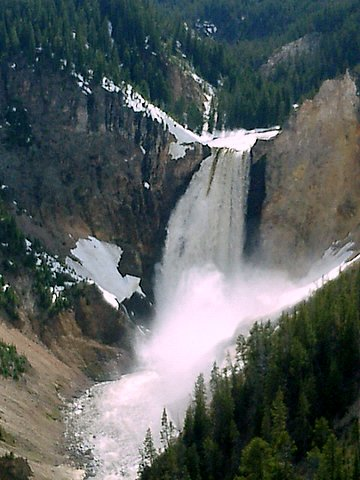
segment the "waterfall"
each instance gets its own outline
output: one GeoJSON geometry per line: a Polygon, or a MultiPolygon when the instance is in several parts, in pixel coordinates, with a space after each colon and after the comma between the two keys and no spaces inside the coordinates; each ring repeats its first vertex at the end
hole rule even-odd
{"type": "Polygon", "coordinates": [[[186,192],[178,203],[170,219],[168,226],[168,231],[160,273],[157,282],[157,298],[161,297],[163,292],[170,292],[175,290],[182,274],[192,268],[210,266],[214,267],[228,276],[237,271],[241,261],[244,239],[244,223],[249,183],[250,155],[248,151],[243,152],[227,148],[213,149],[212,155],[203,161],[199,170],[193,177],[186,192]]]}
{"type": "Polygon", "coordinates": [[[257,138],[272,138],[273,132],[241,131],[229,137],[218,138],[210,156],[204,160],[173,212],[169,221],[162,262],[159,267],[156,282],[156,317],[152,323],[151,333],[137,348],[139,369],[115,382],[94,387],[87,396],[81,398],[75,412],[80,412],[77,428],[88,440],[84,448],[91,449],[96,460],[93,475],[95,480],[135,480],[139,457],[138,451],[149,426],[157,440],[162,410],[165,406],[170,417],[180,426],[196,376],[201,372],[208,374],[214,360],[223,361],[226,346],[232,341],[236,332],[245,333],[254,320],[276,311],[290,300],[282,296],[293,288],[285,278],[257,267],[242,264],[242,257],[247,199],[249,184],[250,150],[257,138]]]}
{"type": "MultiPolygon", "coordinates": [[[[165,379],[168,405],[179,400],[179,391],[190,392],[195,376],[201,371],[207,371],[211,361],[215,360],[214,348],[222,341],[231,337],[236,327],[237,317],[234,313],[234,303],[231,299],[231,288],[240,270],[244,239],[244,228],[249,182],[250,152],[223,147],[213,149],[212,154],[202,162],[199,170],[194,175],[185,193],[179,201],[170,218],[163,256],[163,260],[158,272],[156,284],[156,319],[152,327],[152,335],[139,350],[139,355],[146,367],[159,372],[161,378],[165,379]]],[[[179,413],[186,403],[174,409],[179,413]]]]}

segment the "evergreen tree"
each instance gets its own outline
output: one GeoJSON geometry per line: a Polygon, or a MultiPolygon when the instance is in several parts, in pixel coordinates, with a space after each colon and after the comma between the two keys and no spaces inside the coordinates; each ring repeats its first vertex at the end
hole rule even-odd
{"type": "Polygon", "coordinates": [[[171,420],[169,422],[168,417],[165,407],[163,410],[161,421],[160,439],[163,449],[164,450],[168,449],[170,445],[174,439],[176,434],[175,428],[171,420]]]}
{"type": "Polygon", "coordinates": [[[273,479],[283,480],[292,479],[293,475],[292,459],[296,449],[295,445],[290,436],[287,430],[286,425],[287,414],[282,390],[278,390],[276,397],[272,405],[271,414],[272,425],[271,434],[271,446],[275,460],[273,468],[273,479]]]}
{"type": "Polygon", "coordinates": [[[248,445],[243,449],[240,466],[240,475],[233,480],[273,480],[273,469],[274,459],[271,447],[266,441],[258,437],[254,437],[248,445]]]}
{"type": "Polygon", "coordinates": [[[140,459],[138,470],[138,476],[141,476],[143,479],[147,472],[153,464],[157,456],[157,452],[154,443],[151,430],[152,429],[148,428],[145,436],[142,448],[139,449],[140,459]]]}

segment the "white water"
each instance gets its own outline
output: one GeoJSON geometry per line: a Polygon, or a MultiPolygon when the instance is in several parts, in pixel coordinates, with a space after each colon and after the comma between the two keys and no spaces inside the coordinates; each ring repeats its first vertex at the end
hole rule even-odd
{"type": "Polygon", "coordinates": [[[231,149],[224,148],[215,150],[212,155],[202,162],[201,168],[194,176],[185,194],[178,203],[169,221],[167,237],[161,270],[157,280],[156,299],[161,304],[170,300],[175,292],[180,279],[191,269],[212,266],[227,274],[233,273],[238,270],[241,260],[243,244],[244,213],[247,199],[250,162],[250,155],[248,151],[242,152],[231,149]]]}
{"type": "MultiPolygon", "coordinates": [[[[166,407],[173,420],[179,424],[189,399],[194,380],[200,372],[208,372],[214,360],[221,362],[225,354],[225,345],[230,345],[235,333],[246,332],[255,319],[272,315],[303,298],[318,286],[308,280],[296,286],[282,275],[242,265],[241,256],[243,241],[244,213],[248,186],[249,153],[221,148],[204,162],[170,218],[163,262],[158,273],[156,293],[157,299],[157,312],[151,337],[140,343],[138,349],[140,370],[117,381],[96,386],[76,403],[73,416],[78,430],[82,432],[85,448],[91,448],[97,461],[94,480],[136,479],[138,455],[146,430],[150,426],[155,437],[159,429],[162,410],[166,407]]],[[[326,260],[319,267],[319,277],[350,254],[344,251],[341,258],[326,260]]]]}

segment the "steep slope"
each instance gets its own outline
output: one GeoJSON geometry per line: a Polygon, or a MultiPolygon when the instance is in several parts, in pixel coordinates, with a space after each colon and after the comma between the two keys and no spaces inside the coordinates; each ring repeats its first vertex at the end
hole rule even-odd
{"type": "Polygon", "coordinates": [[[263,145],[258,144],[254,151],[254,159],[265,162],[264,204],[260,216],[259,242],[260,248],[267,262],[304,273],[310,262],[316,260],[334,241],[355,242],[358,249],[360,244],[360,149],[359,100],[354,80],[348,74],[339,79],[325,82],[313,101],[305,101],[297,113],[292,116],[281,134],[271,142],[263,145]]]}
{"type": "Polygon", "coordinates": [[[0,327],[0,337],[3,341],[15,345],[19,353],[24,354],[30,364],[29,369],[21,379],[17,381],[1,378],[0,403],[1,407],[0,416],[0,456],[11,451],[17,456],[27,458],[36,480],[65,480],[81,478],[80,473],[70,466],[70,461],[63,446],[64,425],[61,421],[63,402],[62,398],[73,394],[87,386],[88,380],[74,365],[70,367],[62,362],[41,344],[30,339],[15,329],[11,329],[1,322],[0,327]]]}
{"type": "Polygon", "coordinates": [[[0,111],[2,115],[0,168],[2,172],[1,181],[8,186],[8,197],[17,202],[20,225],[31,235],[42,240],[52,251],[67,254],[78,238],[92,235],[119,244],[124,250],[121,266],[122,273],[130,273],[142,277],[144,290],[151,293],[150,283],[155,263],[160,257],[166,224],[171,210],[207,151],[203,146],[194,144],[175,157],[171,146],[177,141],[161,120],[155,120],[131,104],[127,107],[125,93],[113,91],[110,82],[106,90],[98,86],[90,96],[71,77],[64,74],[55,74],[47,70],[35,73],[31,68],[18,66],[14,69],[4,65],[0,81],[0,111]],[[10,142],[12,131],[19,137],[17,130],[31,131],[31,140],[26,145],[10,142]],[[16,119],[9,122],[9,112],[23,112],[20,124],[16,119]]]}
{"type": "MultiPolygon", "coordinates": [[[[35,477],[39,479],[67,480],[74,477],[63,444],[64,423],[63,414],[64,401],[96,380],[113,378],[129,370],[132,359],[134,329],[123,309],[116,310],[105,302],[101,293],[94,285],[77,284],[70,270],[60,263],[58,257],[51,257],[36,241],[30,242],[17,227],[6,201],[1,197],[0,204],[0,368],[1,381],[0,402],[0,478],[9,478],[4,471],[4,462],[13,460],[2,456],[10,452],[28,460],[35,477]]],[[[1,196],[8,190],[3,188],[1,196]]]]}

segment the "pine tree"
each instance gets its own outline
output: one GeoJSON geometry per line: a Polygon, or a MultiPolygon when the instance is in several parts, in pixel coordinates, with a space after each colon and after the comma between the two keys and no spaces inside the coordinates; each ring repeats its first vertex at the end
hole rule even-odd
{"type": "Polygon", "coordinates": [[[296,449],[295,445],[290,436],[287,430],[286,425],[287,414],[286,407],[284,403],[284,399],[283,392],[279,389],[272,406],[271,413],[272,422],[271,437],[271,445],[275,459],[274,468],[274,479],[281,480],[285,480],[293,478],[292,459],[296,449]]]}
{"type": "Polygon", "coordinates": [[[319,456],[319,466],[315,476],[315,480],[346,480],[347,478],[344,468],[343,461],[343,451],[339,446],[335,435],[331,433],[321,452],[319,456]]]}
{"type": "Polygon", "coordinates": [[[157,452],[154,443],[152,433],[150,428],[148,428],[145,437],[142,448],[139,449],[140,460],[138,470],[138,476],[141,477],[153,464],[157,456],[157,452]]]}
{"type": "Polygon", "coordinates": [[[200,447],[203,443],[207,435],[208,435],[210,426],[209,421],[207,409],[207,404],[206,389],[205,382],[203,374],[200,374],[197,379],[195,386],[194,395],[194,404],[193,427],[194,443],[200,447]]]}
{"type": "Polygon", "coordinates": [[[258,437],[254,437],[243,450],[241,458],[240,469],[240,476],[235,478],[235,480],[273,480],[273,469],[274,459],[272,449],[266,441],[258,437]]]}
{"type": "Polygon", "coordinates": [[[165,407],[163,410],[161,421],[160,439],[163,449],[164,450],[168,449],[170,445],[174,439],[176,434],[176,431],[174,426],[171,420],[169,422],[168,417],[165,407]]]}

